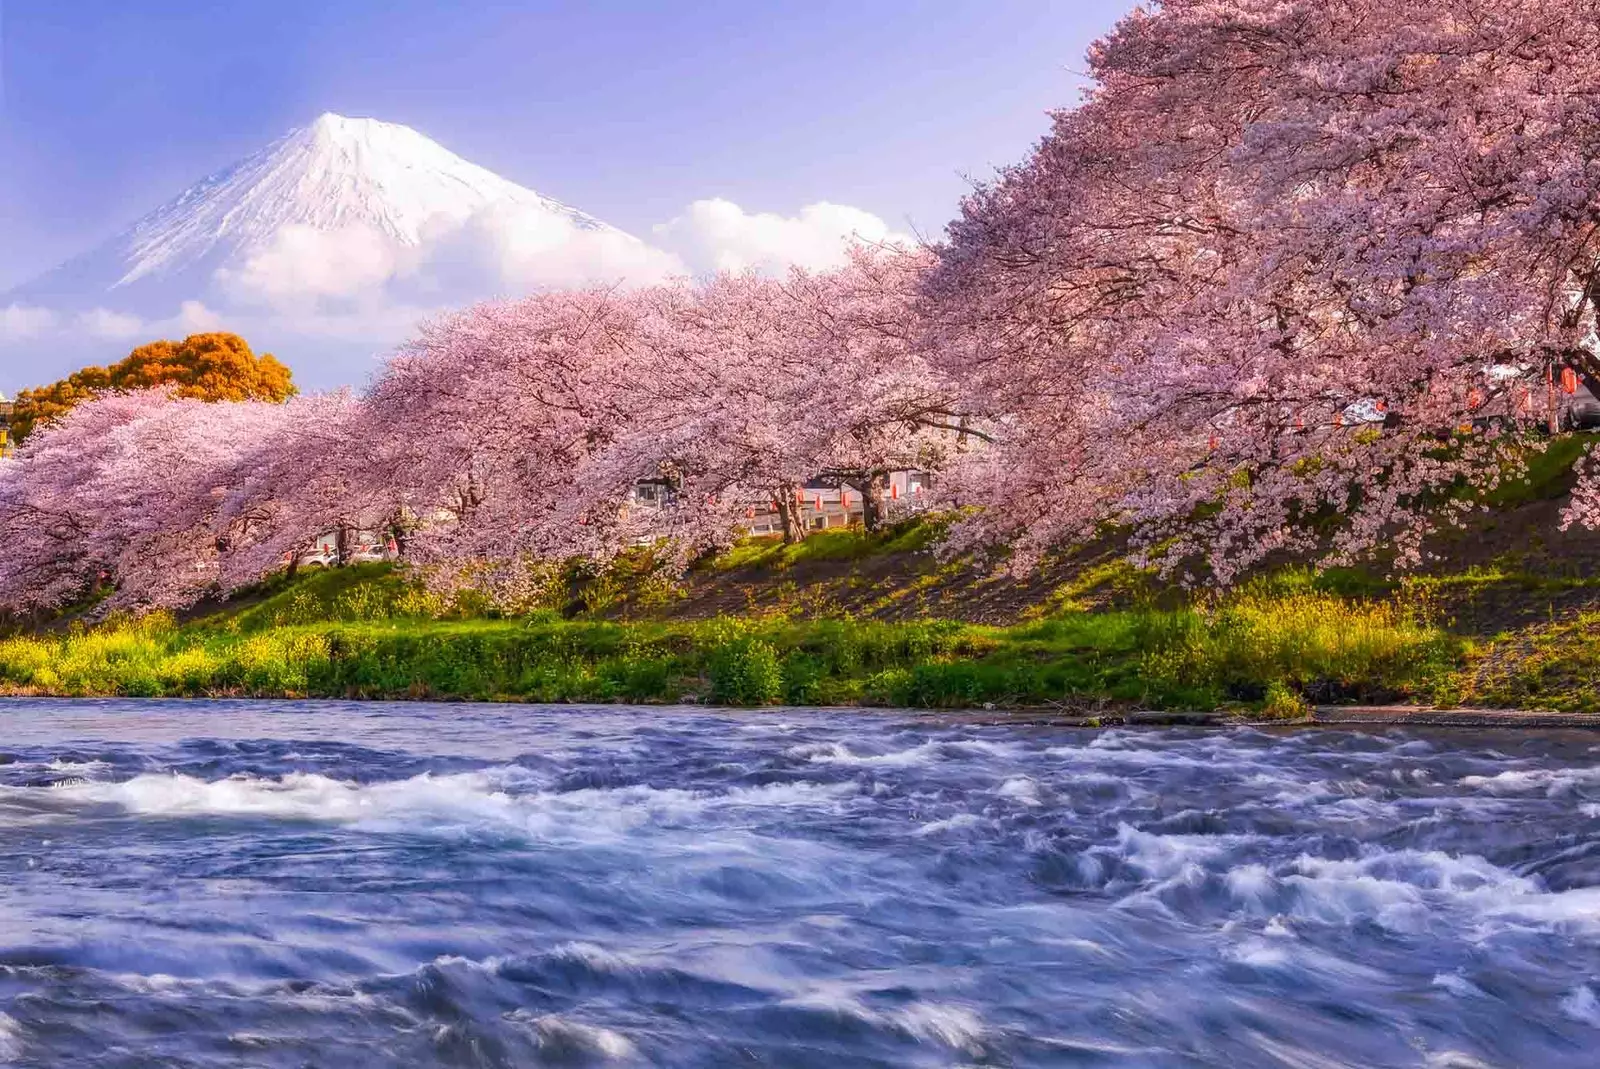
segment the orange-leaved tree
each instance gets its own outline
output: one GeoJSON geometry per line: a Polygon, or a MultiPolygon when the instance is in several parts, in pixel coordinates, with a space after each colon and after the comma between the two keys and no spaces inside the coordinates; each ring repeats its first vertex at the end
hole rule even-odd
{"type": "Polygon", "coordinates": [[[270,354],[255,355],[246,341],[236,334],[220,332],[192,335],[180,342],[161,340],[136,348],[128,357],[108,367],[90,366],[50,385],[19,391],[10,424],[13,438],[19,443],[39,426],[54,420],[77,404],[101,393],[168,386],[179,396],[211,401],[265,400],[280,403],[296,393],[289,369],[270,354]]]}

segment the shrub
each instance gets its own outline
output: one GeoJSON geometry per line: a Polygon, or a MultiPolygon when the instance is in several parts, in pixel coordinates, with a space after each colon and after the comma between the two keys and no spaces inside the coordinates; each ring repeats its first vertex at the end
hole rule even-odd
{"type": "Polygon", "coordinates": [[[768,641],[751,636],[744,636],[722,644],[712,651],[709,662],[711,700],[719,704],[749,706],[775,703],[783,697],[785,688],[783,671],[775,649],[768,641]]]}
{"type": "Polygon", "coordinates": [[[1267,686],[1262,712],[1265,716],[1284,719],[1300,719],[1309,715],[1311,711],[1310,703],[1301,694],[1282,683],[1275,681],[1267,686]]]}

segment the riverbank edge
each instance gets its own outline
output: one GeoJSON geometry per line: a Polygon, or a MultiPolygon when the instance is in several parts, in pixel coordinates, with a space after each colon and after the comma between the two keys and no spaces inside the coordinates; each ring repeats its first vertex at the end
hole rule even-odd
{"type": "Polygon", "coordinates": [[[1356,727],[1415,727],[1600,730],[1600,714],[1573,713],[1539,710],[1476,708],[1437,708],[1409,705],[1364,705],[1360,706],[1318,706],[1307,716],[1275,718],[1228,712],[1134,710],[1084,715],[1042,708],[946,710],[927,710],[928,714],[984,724],[1022,723],[1069,727],[1254,727],[1258,728],[1311,727],[1343,728],[1356,727]]]}
{"type": "Polygon", "coordinates": [[[1187,727],[1202,728],[1356,728],[1399,727],[1524,729],[1574,729],[1600,731],[1600,714],[1497,708],[1436,708],[1412,705],[1317,706],[1301,717],[1261,717],[1239,712],[1173,711],[1130,709],[1085,714],[1051,707],[1016,707],[918,708],[868,705],[766,706],[739,706],[696,703],[600,702],[536,702],[507,697],[480,699],[393,696],[362,698],[307,695],[261,695],[233,694],[142,697],[114,694],[59,694],[15,688],[0,688],[0,708],[12,701],[168,703],[265,702],[328,702],[368,704],[405,704],[442,703],[473,706],[494,705],[583,709],[627,706],[671,712],[685,711],[770,716],[796,710],[874,715],[908,715],[988,726],[1029,725],[1096,729],[1122,727],[1157,728],[1187,727]]]}

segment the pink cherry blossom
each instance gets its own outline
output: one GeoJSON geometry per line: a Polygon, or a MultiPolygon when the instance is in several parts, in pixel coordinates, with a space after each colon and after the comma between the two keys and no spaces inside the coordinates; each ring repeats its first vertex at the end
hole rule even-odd
{"type": "MultiPolygon", "coordinates": [[[[1219,581],[1279,550],[1321,551],[1334,561],[1382,544],[1396,547],[1402,562],[1417,560],[1425,533],[1462,508],[1456,486],[1490,487],[1521,463],[1523,433],[1548,421],[1546,374],[1568,365],[1600,372],[1591,342],[1600,274],[1600,103],[1591,91],[1600,32],[1592,5],[1490,0],[1440,5],[1404,0],[1170,0],[1128,17],[1089,57],[1096,85],[1080,108],[1055,114],[1053,129],[1028,160],[975,191],[952,226],[929,285],[929,314],[943,341],[930,349],[963,386],[966,403],[996,419],[1000,441],[964,467],[955,489],[980,509],[957,532],[955,546],[1009,541],[1024,562],[1113,522],[1131,529],[1145,558],[1172,566],[1200,560],[1219,581]],[[1383,423],[1367,422],[1363,413],[1381,402],[1383,423]]],[[[1573,516],[1595,516],[1585,484],[1573,516]]]]}

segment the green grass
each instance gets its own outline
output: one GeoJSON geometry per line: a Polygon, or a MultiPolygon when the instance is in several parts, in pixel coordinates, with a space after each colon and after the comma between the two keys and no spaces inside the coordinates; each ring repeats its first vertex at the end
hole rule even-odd
{"type": "Polygon", "coordinates": [[[915,517],[892,525],[883,531],[869,534],[858,527],[843,528],[814,532],[799,543],[786,546],[779,536],[749,537],[708,561],[706,567],[723,572],[751,568],[784,569],[805,561],[846,561],[875,556],[909,552],[930,546],[939,538],[948,522],[945,518],[915,517]]]}
{"type": "Polygon", "coordinates": [[[409,616],[441,616],[444,606],[396,572],[391,565],[373,563],[341,568],[316,568],[288,581],[280,576],[263,586],[235,597],[238,607],[225,602],[219,611],[206,619],[206,624],[253,631],[290,625],[339,621],[348,622],[409,616]]]}
{"type": "Polygon", "coordinates": [[[1495,638],[1473,649],[1473,669],[1462,674],[1461,695],[1466,700],[1489,706],[1551,709],[1567,712],[1600,713],[1600,623],[1600,613],[1590,611],[1495,638]]]}
{"type": "Polygon", "coordinates": [[[599,702],[703,701],[720,704],[850,704],[939,707],[1111,702],[1165,709],[1298,708],[1296,696],[1363,698],[1425,695],[1453,670],[1461,653],[1458,641],[1381,603],[1353,602],[1318,593],[1238,596],[1209,609],[1071,612],[1013,627],[988,627],[951,621],[884,622],[848,619],[722,619],[671,623],[565,620],[548,611],[517,619],[433,619],[419,614],[404,585],[379,571],[365,584],[324,579],[274,594],[242,611],[180,626],[165,616],[0,642],[0,691],[73,695],[197,696],[225,695],[599,702]],[[338,618],[300,619],[316,603],[346,613],[338,618]],[[355,600],[352,590],[380,590],[355,600]]]}
{"type": "MultiPolygon", "coordinates": [[[[384,564],[314,571],[272,581],[184,623],[158,617],[0,639],[0,692],[76,695],[301,696],[579,702],[698,702],[755,706],[773,703],[942,707],[1131,706],[1160,709],[1236,708],[1293,717],[1315,702],[1404,700],[1600,711],[1600,613],[1526,623],[1528,603],[1574,588],[1600,586],[1600,577],[1558,571],[1516,554],[1438,574],[1393,577],[1373,568],[1276,567],[1229,595],[1192,600],[1156,576],[1121,562],[1092,557],[1052,589],[1041,583],[1020,624],[1000,627],[926,618],[894,623],[870,617],[932,611],[930,593],[969,565],[917,555],[895,565],[877,558],[918,552],[939,537],[940,520],[913,519],[871,536],[857,529],[818,532],[797,546],[753,538],[698,563],[687,581],[640,549],[603,568],[549,569],[516,605],[471,592],[445,599],[384,564]],[[668,619],[657,609],[697,596],[713,606],[747,603],[744,616],[668,619]],[[1509,610],[1521,611],[1519,631],[1475,641],[1452,632],[1463,621],[1483,635],[1509,610]],[[796,564],[832,561],[845,567],[791,570],[796,564]]],[[[1501,486],[1499,506],[1559,496],[1565,469],[1588,439],[1565,438],[1533,457],[1527,478],[1501,486]]],[[[967,588],[981,594],[1000,578],[979,576],[967,588]]]]}
{"type": "Polygon", "coordinates": [[[1529,449],[1526,454],[1526,469],[1520,477],[1507,480],[1484,496],[1484,503],[1493,508],[1502,509],[1537,501],[1560,497],[1569,490],[1573,481],[1572,469],[1583,452],[1596,442],[1595,436],[1588,434],[1562,434],[1548,440],[1545,449],[1529,449]]]}

